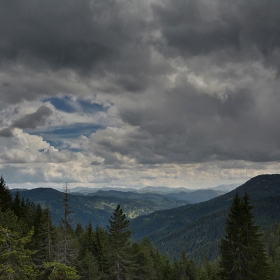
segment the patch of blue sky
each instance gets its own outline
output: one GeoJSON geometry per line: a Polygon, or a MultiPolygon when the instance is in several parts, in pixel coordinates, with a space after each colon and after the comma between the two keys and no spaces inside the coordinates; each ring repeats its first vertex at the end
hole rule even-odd
{"type": "Polygon", "coordinates": [[[43,102],[49,102],[58,110],[69,113],[73,113],[77,111],[77,109],[74,102],[70,97],[66,96],[65,96],[61,98],[57,97],[53,97],[49,98],[43,100],[43,102]]]}
{"type": "Polygon", "coordinates": [[[71,150],[76,153],[75,147],[73,150],[69,144],[69,140],[71,143],[74,139],[78,139],[82,135],[89,137],[93,133],[106,127],[99,125],[91,123],[74,123],[76,124],[66,125],[62,127],[50,127],[45,130],[32,130],[28,129],[24,130],[26,132],[32,135],[36,135],[40,136],[47,142],[52,146],[60,150],[67,149],[71,150]]]}
{"type": "Polygon", "coordinates": [[[43,137],[50,135],[65,136],[65,138],[74,138],[78,137],[82,135],[86,136],[90,136],[91,134],[96,132],[96,131],[101,129],[105,129],[105,127],[97,124],[89,123],[73,123],[75,124],[66,125],[59,127],[50,127],[45,130],[24,130],[28,133],[34,135],[39,135],[43,137]]]}
{"type": "Polygon", "coordinates": [[[73,113],[77,112],[82,113],[90,113],[103,112],[107,111],[109,107],[106,107],[102,104],[92,102],[89,100],[82,99],[80,98],[76,100],[71,99],[68,95],[63,97],[54,97],[48,98],[43,100],[43,102],[50,102],[57,110],[69,113],[73,113]]]}
{"type": "Polygon", "coordinates": [[[96,103],[92,103],[88,101],[80,99],[77,100],[77,101],[80,105],[83,112],[90,113],[100,112],[104,112],[110,107],[104,107],[103,105],[96,103]]]}
{"type": "Polygon", "coordinates": [[[43,139],[51,145],[49,146],[51,146],[59,150],[65,149],[66,148],[65,145],[64,141],[57,139],[49,139],[51,138],[45,139],[45,138],[43,139]]]}

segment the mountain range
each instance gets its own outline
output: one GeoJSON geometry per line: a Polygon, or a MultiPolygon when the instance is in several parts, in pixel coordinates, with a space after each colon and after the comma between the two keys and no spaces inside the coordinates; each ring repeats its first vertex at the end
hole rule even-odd
{"type": "MultiPolygon", "coordinates": [[[[69,204],[73,213],[71,217],[73,225],[80,223],[84,226],[91,222],[94,226],[98,225],[106,228],[111,215],[118,204],[121,204],[123,209],[129,218],[131,219],[139,215],[147,214],[158,210],[176,207],[185,204],[185,201],[154,194],[139,194],[135,194],[134,198],[129,199],[124,196],[123,197],[113,196],[88,195],[88,196],[76,194],[68,194],[69,200],[69,204]]],[[[20,197],[28,199],[36,204],[40,203],[43,208],[49,206],[54,223],[58,224],[64,213],[63,205],[64,193],[50,188],[37,188],[30,190],[18,190],[20,197]]],[[[15,194],[15,189],[11,191],[15,194]]]]}

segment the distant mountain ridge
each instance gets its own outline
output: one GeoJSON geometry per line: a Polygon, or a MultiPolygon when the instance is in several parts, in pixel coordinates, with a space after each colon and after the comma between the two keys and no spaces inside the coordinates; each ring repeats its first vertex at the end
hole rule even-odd
{"type": "Polygon", "coordinates": [[[178,188],[173,188],[162,186],[156,186],[158,187],[152,186],[147,186],[137,190],[141,193],[145,192],[149,192],[163,194],[171,193],[182,192],[191,192],[196,190],[194,190],[182,187],[178,188]]]}
{"type": "MultiPolygon", "coordinates": [[[[118,203],[121,205],[128,218],[132,219],[137,216],[147,214],[158,210],[171,208],[186,204],[185,201],[157,194],[141,194],[129,192],[124,192],[112,191],[114,193],[106,192],[102,195],[93,194],[89,195],[73,194],[69,193],[69,203],[71,208],[74,212],[72,216],[73,224],[81,223],[85,226],[90,220],[93,226],[99,225],[106,228],[111,215],[118,203]]],[[[40,203],[42,207],[50,207],[53,220],[57,225],[63,216],[63,201],[64,193],[50,188],[36,188],[38,189],[24,190],[18,189],[20,196],[35,203],[40,203]]],[[[15,194],[16,190],[11,190],[12,194],[15,194]]]]}
{"type": "MultiPolygon", "coordinates": [[[[232,184],[224,185],[226,184],[222,185],[219,185],[215,187],[211,188],[207,188],[191,189],[183,187],[175,188],[163,186],[148,186],[141,188],[130,188],[108,187],[97,188],[83,187],[79,187],[69,188],[69,193],[83,194],[86,195],[95,193],[99,191],[110,191],[112,190],[122,192],[127,192],[148,193],[148,192],[162,194],[177,193],[186,192],[186,193],[199,191],[206,190],[210,190],[219,191],[219,193],[224,192],[224,193],[232,190],[239,186],[241,184],[232,184]]],[[[63,192],[63,188],[56,188],[56,190],[63,192]]]]}
{"type": "Polygon", "coordinates": [[[237,188],[239,186],[243,184],[234,183],[236,184],[225,184],[219,185],[210,189],[214,190],[228,192],[233,190],[237,188]]]}
{"type": "MultiPolygon", "coordinates": [[[[73,188],[69,194],[70,204],[74,212],[72,220],[74,224],[80,222],[85,226],[90,220],[93,225],[106,226],[111,215],[117,204],[120,204],[124,212],[128,218],[132,219],[140,215],[148,214],[158,210],[169,209],[190,203],[194,203],[204,201],[220,195],[218,191],[208,190],[199,190],[191,192],[182,192],[178,193],[174,192],[169,192],[165,194],[146,192],[111,190],[108,188],[102,190],[98,190],[93,193],[88,193],[89,189],[85,188],[73,188]],[[78,191],[82,191],[82,193],[76,192],[78,191]]],[[[52,216],[55,223],[58,224],[63,214],[63,192],[49,188],[38,188],[29,190],[23,189],[11,190],[13,194],[17,191],[19,191],[21,197],[27,198],[35,203],[39,203],[44,207],[49,206],[51,209],[52,216]]]]}

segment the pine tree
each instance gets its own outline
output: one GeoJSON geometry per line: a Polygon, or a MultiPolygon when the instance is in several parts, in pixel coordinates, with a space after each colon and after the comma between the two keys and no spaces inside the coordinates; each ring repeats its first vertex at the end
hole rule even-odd
{"type": "Polygon", "coordinates": [[[21,201],[19,193],[19,191],[17,191],[13,200],[13,210],[14,212],[19,218],[22,217],[21,205],[21,201]]]}
{"type": "Polygon", "coordinates": [[[47,207],[47,208],[43,210],[42,215],[37,234],[36,238],[33,241],[33,246],[36,248],[37,252],[34,258],[35,259],[37,263],[41,264],[44,262],[50,262],[54,261],[54,245],[56,237],[56,233],[54,225],[52,224],[51,215],[49,207],[47,207]]]}
{"type": "Polygon", "coordinates": [[[86,252],[90,252],[92,255],[94,251],[94,233],[91,222],[86,226],[85,231],[80,240],[79,253],[79,259],[83,259],[85,256],[86,252]]]}
{"type": "Polygon", "coordinates": [[[109,239],[107,231],[106,231],[102,228],[98,226],[97,225],[95,229],[94,242],[94,247],[93,254],[97,260],[98,262],[99,271],[101,274],[102,275],[105,273],[108,261],[108,239],[109,239]]]}
{"type": "Polygon", "coordinates": [[[113,215],[109,221],[111,225],[108,227],[109,231],[109,239],[110,251],[109,264],[110,268],[109,269],[109,273],[112,277],[112,279],[120,280],[127,279],[130,272],[130,268],[132,265],[131,260],[132,260],[130,248],[130,242],[129,238],[131,234],[130,230],[128,228],[129,224],[129,220],[127,220],[125,215],[119,204],[114,211],[113,215]]]}
{"type": "Polygon", "coordinates": [[[60,226],[57,230],[57,249],[56,260],[61,263],[63,263],[70,266],[76,261],[77,253],[77,249],[75,248],[75,244],[77,241],[75,237],[75,232],[72,227],[71,224],[71,220],[70,216],[73,212],[74,213],[71,209],[69,202],[69,192],[67,184],[65,186],[63,205],[64,207],[64,215],[60,222],[60,226]]]}
{"type": "Polygon", "coordinates": [[[269,267],[263,244],[261,240],[261,236],[258,232],[259,227],[255,226],[252,211],[253,207],[249,204],[249,197],[246,192],[242,200],[241,200],[237,193],[235,196],[231,208],[230,208],[226,222],[225,230],[226,234],[225,238],[221,240],[220,247],[220,261],[219,265],[221,280],[227,280],[235,279],[244,280],[262,280],[269,279],[269,267]]]}
{"type": "Polygon", "coordinates": [[[12,208],[12,196],[8,187],[7,186],[5,181],[3,177],[1,175],[0,180],[0,211],[6,212],[5,211],[12,208]]]}
{"type": "Polygon", "coordinates": [[[149,238],[146,238],[142,240],[140,244],[139,244],[135,242],[132,246],[134,258],[135,267],[133,272],[134,276],[132,279],[135,280],[147,280],[145,279],[153,280],[157,280],[154,266],[154,262],[152,256],[154,249],[151,243],[148,239],[149,238]]]}
{"type": "Polygon", "coordinates": [[[79,223],[76,225],[75,234],[78,239],[82,236],[82,235],[84,232],[84,231],[83,227],[81,223],[79,223]]]}
{"type": "Polygon", "coordinates": [[[195,265],[192,261],[188,259],[186,253],[184,249],[181,254],[181,257],[178,263],[177,276],[176,278],[178,279],[182,279],[195,280],[196,278],[196,270],[195,265]]]}

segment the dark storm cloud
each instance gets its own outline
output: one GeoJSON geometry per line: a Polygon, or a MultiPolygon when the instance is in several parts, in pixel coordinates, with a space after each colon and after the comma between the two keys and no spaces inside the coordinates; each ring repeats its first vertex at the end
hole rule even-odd
{"type": "Polygon", "coordinates": [[[9,128],[3,128],[5,129],[1,129],[0,132],[0,137],[12,137],[13,135],[13,134],[9,128]]]}
{"type": "MultiPolygon", "coordinates": [[[[9,1],[5,0],[0,2],[0,35],[1,39],[0,50],[0,60],[5,61],[19,61],[36,68],[52,67],[52,69],[67,68],[76,70],[83,74],[88,74],[93,71],[102,76],[104,72],[126,73],[130,76],[131,72],[137,74],[137,68],[141,64],[145,67],[147,62],[145,46],[141,43],[142,39],[141,33],[145,27],[145,20],[141,19],[140,15],[129,15],[129,5],[112,0],[85,0],[77,1],[71,0],[66,3],[62,0],[39,1],[33,0],[23,0],[9,1]],[[133,63],[139,61],[136,68],[133,63]]],[[[124,78],[119,83],[126,85],[132,82],[132,91],[140,87],[136,85],[137,78],[134,83],[130,77],[124,78]]],[[[143,69],[139,69],[141,73],[143,69]]]]}
{"type": "MultiPolygon", "coordinates": [[[[166,55],[173,53],[177,53],[184,56],[201,55],[205,55],[217,51],[235,51],[239,56],[241,51],[246,51],[247,59],[250,58],[250,53],[256,49],[268,59],[275,55],[275,51],[279,51],[280,41],[280,33],[279,29],[280,21],[280,2],[272,0],[264,1],[260,0],[234,1],[225,1],[221,0],[213,1],[191,0],[185,1],[183,0],[167,1],[167,2],[153,5],[154,14],[157,19],[163,38],[170,49],[162,48],[166,55]]],[[[239,58],[243,59],[243,55],[239,58]]]]}
{"type": "Polygon", "coordinates": [[[16,104],[24,101],[40,100],[49,96],[56,96],[60,94],[71,95],[85,95],[95,91],[116,94],[127,92],[132,93],[140,93],[147,89],[154,77],[154,73],[159,70],[154,70],[151,61],[151,53],[150,32],[152,24],[148,22],[143,11],[147,8],[145,3],[140,1],[92,0],[70,1],[56,0],[45,1],[27,0],[19,0],[11,1],[5,0],[0,2],[0,72],[6,73],[0,79],[0,96],[3,101],[16,104]],[[78,85],[90,88],[87,93],[80,89],[78,85]],[[90,81],[95,81],[101,85],[92,85],[90,81]]]}
{"type": "Polygon", "coordinates": [[[52,113],[51,109],[43,105],[35,112],[30,114],[28,114],[21,118],[14,121],[12,125],[12,127],[21,128],[21,129],[25,129],[29,128],[34,129],[38,126],[43,125],[45,124],[47,119],[52,113]]]}
{"type": "Polygon", "coordinates": [[[115,11],[114,1],[106,1],[108,7],[99,1],[95,1],[93,7],[90,1],[68,1],[66,6],[64,1],[9,1],[3,0],[1,4],[0,14],[1,58],[9,60],[18,60],[39,59],[55,68],[68,67],[88,69],[109,55],[112,50],[109,45],[108,39],[110,38],[118,44],[119,27],[117,22],[108,22],[102,23],[98,20],[107,17],[111,18],[115,11]],[[113,23],[116,31],[113,30],[113,23]]]}

